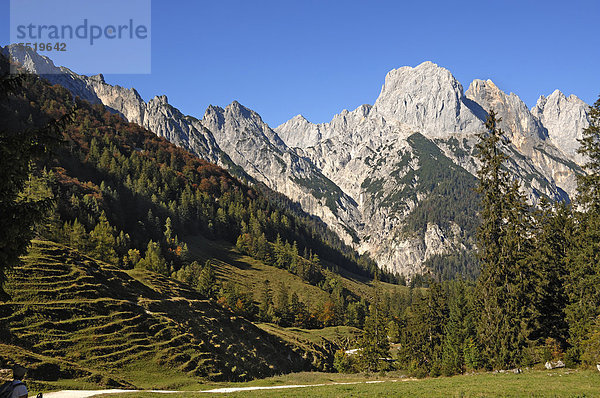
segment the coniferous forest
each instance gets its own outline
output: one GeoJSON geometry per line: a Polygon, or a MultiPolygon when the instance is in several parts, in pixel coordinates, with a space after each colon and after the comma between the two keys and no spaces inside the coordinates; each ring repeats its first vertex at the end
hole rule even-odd
{"type": "Polygon", "coordinates": [[[572,203],[554,202],[542,197],[537,204],[528,202],[520,189],[520,181],[508,172],[504,150],[507,140],[500,129],[494,112],[490,109],[485,130],[479,136],[478,210],[477,253],[460,253],[471,272],[448,279],[434,273],[414,278],[406,288],[403,278],[379,270],[373,260],[347,246],[319,220],[234,177],[220,167],[200,159],[100,106],[73,98],[67,90],[30,75],[9,75],[7,61],[3,59],[0,101],[3,123],[0,129],[0,187],[0,282],[4,282],[33,238],[51,240],[123,269],[144,269],[184,282],[221,306],[251,321],[311,329],[345,325],[361,329],[361,337],[346,348],[360,348],[356,356],[337,349],[332,364],[338,372],[374,372],[401,368],[416,376],[453,375],[475,370],[508,369],[561,360],[568,366],[595,366],[600,360],[600,99],[590,110],[591,125],[585,130],[579,153],[586,156],[585,173],[578,177],[578,195],[572,203]],[[300,300],[297,294],[267,280],[260,288],[260,300],[231,281],[218,280],[211,260],[199,263],[186,243],[191,235],[235,245],[237,251],[275,268],[282,269],[325,292],[329,299],[319,305],[300,300]],[[346,288],[337,275],[354,275],[368,281],[376,293],[362,296],[346,288]]]}

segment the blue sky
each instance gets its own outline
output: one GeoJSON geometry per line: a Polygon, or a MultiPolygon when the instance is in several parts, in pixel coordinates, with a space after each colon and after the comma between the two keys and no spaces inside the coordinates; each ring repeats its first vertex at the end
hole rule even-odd
{"type": "MultiPolygon", "coordinates": [[[[325,122],[344,108],[352,109],[364,103],[373,103],[379,93],[386,73],[391,69],[407,65],[414,66],[428,59],[449,69],[466,88],[474,78],[491,79],[504,91],[517,93],[531,108],[540,94],[549,94],[555,89],[577,96],[592,104],[600,93],[600,31],[597,26],[600,18],[600,1],[414,1],[207,1],[174,1],[152,0],[152,73],[148,75],[105,75],[107,82],[137,89],[146,101],[155,95],[166,94],[172,104],[187,114],[201,117],[209,104],[224,106],[235,100],[259,112],[265,121],[274,127],[300,113],[313,122],[325,122]]],[[[0,44],[9,43],[9,0],[1,0],[0,44]]]]}

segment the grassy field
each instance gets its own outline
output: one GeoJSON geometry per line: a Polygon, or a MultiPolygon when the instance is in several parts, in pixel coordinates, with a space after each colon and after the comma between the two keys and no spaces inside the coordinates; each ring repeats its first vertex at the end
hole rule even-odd
{"type": "MultiPolygon", "coordinates": [[[[30,366],[30,385],[45,389],[116,387],[146,389],[198,389],[207,380],[244,380],[295,371],[310,370],[329,370],[337,344],[355,340],[359,329],[348,327],[325,328],[321,330],[287,329],[270,324],[255,325],[224,310],[214,302],[203,299],[197,292],[178,282],[143,270],[124,270],[89,258],[67,247],[47,241],[34,241],[31,249],[21,264],[10,273],[6,288],[12,298],[11,302],[0,303],[0,368],[9,366],[15,361],[30,366]]],[[[313,306],[327,299],[327,293],[296,276],[241,254],[232,245],[193,237],[190,241],[191,253],[201,260],[211,259],[215,264],[217,273],[222,280],[232,280],[258,296],[262,291],[264,279],[269,279],[274,291],[281,282],[313,306]]],[[[349,289],[361,294],[372,292],[374,287],[356,276],[347,275],[341,279],[349,289]]]]}
{"type": "Polygon", "coordinates": [[[341,342],[347,340],[353,341],[357,340],[362,333],[360,329],[348,326],[340,326],[328,327],[321,329],[284,328],[270,323],[262,323],[256,325],[266,331],[282,338],[287,341],[304,341],[315,344],[322,344],[326,341],[335,342],[341,342]]]}
{"type": "MultiPolygon", "coordinates": [[[[280,282],[286,285],[290,293],[295,292],[303,302],[308,304],[311,309],[329,298],[327,293],[318,287],[308,284],[299,277],[279,268],[267,265],[251,257],[241,254],[234,245],[225,242],[208,240],[200,236],[187,236],[185,240],[193,257],[202,262],[209,260],[214,264],[217,276],[222,281],[233,281],[247,290],[252,292],[257,303],[261,298],[265,279],[269,280],[272,290],[276,292],[280,282]]],[[[344,287],[359,297],[370,298],[374,296],[375,289],[371,280],[340,269],[338,274],[344,287]]],[[[403,290],[407,287],[380,282],[378,287],[384,291],[403,290]]],[[[329,276],[334,274],[325,268],[324,273],[329,276]]],[[[325,263],[332,267],[333,264],[325,263]]]]}
{"type": "MultiPolygon", "coordinates": [[[[140,270],[125,271],[89,258],[66,247],[49,242],[36,241],[21,265],[12,272],[6,287],[14,300],[0,304],[0,368],[15,360],[31,367],[29,382],[31,392],[44,392],[65,389],[89,389],[112,388],[178,390],[172,397],[223,396],[219,394],[193,392],[226,387],[301,385],[325,385],[289,389],[247,391],[230,394],[235,397],[309,396],[320,397],[357,396],[405,396],[428,397],[465,396],[533,396],[550,397],[559,396],[600,397],[600,373],[596,371],[544,370],[528,371],[522,374],[492,373],[422,380],[406,379],[402,373],[369,376],[325,373],[294,373],[239,383],[220,382],[216,380],[246,379],[310,368],[331,353],[325,348],[331,342],[355,339],[361,331],[350,327],[334,327],[317,330],[282,328],[272,324],[254,325],[223,310],[213,302],[204,300],[192,289],[168,278],[140,270]]],[[[289,284],[307,297],[318,300],[325,292],[303,282],[295,276],[241,255],[233,247],[209,241],[197,241],[195,250],[217,257],[217,270],[222,277],[229,276],[242,285],[254,290],[266,275],[289,284]]],[[[342,281],[367,293],[372,287],[352,275],[342,281]]],[[[120,396],[165,397],[165,395],[139,392],[120,396]]]]}
{"type": "MultiPolygon", "coordinates": [[[[268,386],[299,384],[329,384],[331,385],[286,389],[246,391],[227,394],[232,397],[403,397],[600,397],[600,373],[596,371],[574,370],[563,369],[550,371],[540,370],[526,371],[522,374],[502,373],[488,373],[429,379],[408,379],[395,375],[365,377],[364,375],[336,375],[317,373],[303,373],[245,383],[228,384],[227,387],[268,386]]],[[[203,393],[183,392],[165,396],[174,398],[213,397],[223,397],[222,393],[203,393]]],[[[139,397],[150,398],[159,397],[166,398],[163,393],[136,393],[103,395],[103,397],[139,397]]],[[[224,387],[220,385],[204,385],[202,389],[224,387]]]]}
{"type": "Polygon", "coordinates": [[[327,293],[315,286],[308,284],[299,277],[288,272],[288,271],[267,265],[251,257],[239,253],[234,246],[226,242],[208,240],[200,236],[194,236],[185,238],[192,256],[202,263],[209,259],[214,266],[217,278],[222,281],[232,281],[246,290],[252,292],[256,301],[260,301],[264,286],[264,281],[269,280],[271,289],[276,292],[280,283],[285,284],[290,292],[296,292],[301,300],[312,305],[325,301],[328,297],[327,293]]]}
{"type": "Polygon", "coordinates": [[[251,323],[224,310],[214,302],[203,299],[197,292],[178,282],[149,272],[137,270],[124,271],[86,257],[71,249],[51,242],[35,241],[23,264],[11,272],[6,288],[13,300],[0,304],[0,368],[9,366],[14,360],[30,367],[30,380],[41,388],[58,389],[79,386],[86,388],[93,386],[164,389],[195,388],[203,380],[242,380],[294,371],[314,369],[310,357],[304,357],[305,352],[262,330],[251,323]]]}

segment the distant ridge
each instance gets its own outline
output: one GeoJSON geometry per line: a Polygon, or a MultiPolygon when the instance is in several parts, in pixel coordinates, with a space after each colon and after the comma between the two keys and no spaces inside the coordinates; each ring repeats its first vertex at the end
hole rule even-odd
{"type": "MultiPolygon", "coordinates": [[[[510,141],[504,149],[510,159],[506,167],[522,182],[524,192],[533,203],[542,196],[568,201],[575,191],[575,179],[583,159],[576,154],[577,139],[588,122],[588,105],[574,96],[566,97],[558,91],[547,97],[542,97],[531,111],[516,94],[505,94],[492,81],[474,80],[466,92],[450,71],[431,62],[425,62],[415,67],[402,67],[388,72],[379,96],[373,105],[363,105],[352,111],[344,110],[328,123],[313,124],[300,115],[274,129],[265,124],[258,114],[235,102],[224,108],[210,106],[201,120],[182,115],[160,96],[144,104],[135,91],[107,85],[100,76],[92,77],[79,76],[66,69],[60,69],[64,76],[50,77],[77,95],[95,96],[103,103],[133,121],[206,159],[232,170],[242,170],[253,179],[299,203],[304,211],[320,218],[346,242],[361,252],[369,253],[381,268],[409,276],[431,270],[431,260],[472,252],[475,243],[470,221],[475,203],[464,206],[461,202],[475,199],[448,194],[446,187],[452,192],[459,192],[464,181],[457,184],[446,178],[456,178],[451,174],[430,173],[422,156],[430,157],[440,153],[463,174],[476,175],[477,163],[473,154],[477,133],[483,131],[487,111],[493,108],[502,120],[500,124],[510,141]],[[440,211],[435,217],[425,217],[423,209],[432,205],[432,199],[440,211]],[[428,150],[415,148],[415,132],[426,140],[428,150]]],[[[16,59],[33,72],[41,72],[50,67],[51,61],[11,47],[16,59]]]]}

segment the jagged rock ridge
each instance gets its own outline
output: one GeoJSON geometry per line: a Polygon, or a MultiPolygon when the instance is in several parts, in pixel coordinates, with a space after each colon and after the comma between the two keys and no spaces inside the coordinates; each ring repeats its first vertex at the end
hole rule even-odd
{"type": "MultiPolygon", "coordinates": [[[[501,126],[510,140],[504,150],[510,157],[508,167],[523,183],[525,191],[532,201],[542,195],[557,199],[566,199],[574,193],[576,175],[583,160],[576,153],[576,139],[587,124],[587,105],[574,96],[566,97],[559,92],[541,98],[531,112],[515,94],[506,94],[490,81],[474,80],[466,93],[449,71],[430,62],[426,62],[416,67],[402,67],[388,73],[379,96],[373,105],[363,105],[352,111],[343,110],[328,123],[312,124],[300,114],[273,130],[256,113],[236,102],[224,108],[209,106],[201,120],[184,115],[167,103],[166,97],[156,97],[146,104],[136,91],[106,84],[101,76],[79,76],[65,68],[60,68],[61,74],[51,76],[51,81],[65,86],[75,94],[94,102],[101,102],[133,121],[210,161],[229,167],[242,167],[248,175],[300,203],[305,211],[320,217],[347,242],[372,255],[381,267],[407,275],[423,272],[429,258],[474,249],[472,219],[459,214],[475,212],[468,206],[470,187],[474,185],[477,163],[473,153],[478,133],[484,130],[486,111],[493,108],[502,119],[501,126]]],[[[28,70],[42,74],[54,65],[47,58],[17,52],[17,58],[28,70]]]]}
{"type": "Polygon", "coordinates": [[[5,54],[10,54],[12,58],[30,72],[41,75],[52,83],[61,85],[69,90],[72,94],[92,103],[101,103],[123,116],[129,121],[148,129],[172,142],[189,150],[206,160],[226,166],[224,155],[216,143],[212,134],[193,118],[186,117],[177,109],[168,104],[167,96],[157,96],[146,103],[135,89],[128,89],[118,86],[113,86],[106,83],[102,75],[87,76],[79,75],[64,67],[56,67],[51,60],[21,46],[8,46],[1,51],[5,54]]]}
{"type": "Polygon", "coordinates": [[[579,146],[578,139],[582,139],[582,133],[583,129],[590,125],[587,112],[588,106],[580,99],[574,95],[567,97],[559,90],[555,90],[549,97],[541,96],[531,111],[540,121],[546,129],[551,142],[567,156],[579,164],[583,164],[584,158],[576,152],[579,146]]]}
{"type": "MultiPolygon", "coordinates": [[[[528,109],[517,95],[503,93],[492,81],[474,80],[465,93],[449,71],[430,62],[426,62],[414,68],[404,67],[389,72],[374,106],[364,105],[351,112],[345,110],[333,117],[331,123],[313,124],[299,115],[275,129],[281,138],[318,165],[325,175],[358,201],[364,228],[359,231],[360,249],[371,253],[381,266],[407,274],[423,270],[424,262],[433,256],[473,248],[472,226],[449,220],[444,227],[438,222],[410,231],[406,227],[421,204],[431,199],[436,189],[417,192],[417,199],[405,194],[405,176],[425,177],[428,156],[434,156],[439,160],[442,156],[466,173],[476,176],[477,164],[473,152],[477,140],[476,133],[483,131],[487,110],[494,109],[502,120],[500,124],[510,142],[505,149],[510,158],[508,167],[524,184],[524,190],[533,202],[542,194],[557,199],[566,199],[575,192],[575,174],[582,172],[572,151],[561,152],[556,145],[558,136],[576,146],[571,137],[579,136],[587,120],[587,105],[574,97],[566,104],[564,100],[551,108],[538,105],[541,113],[548,112],[545,118],[528,109]],[[418,151],[415,147],[414,132],[422,133],[422,138],[441,150],[441,155],[431,151],[418,151]],[[577,123],[568,124],[572,114],[578,115],[577,123]],[[553,124],[544,127],[543,120],[552,120],[553,124]],[[561,128],[570,132],[560,134],[556,131],[561,128]]],[[[430,181],[434,186],[444,181],[430,181]]]]}
{"type": "Polygon", "coordinates": [[[272,129],[263,122],[258,114],[234,102],[224,110],[218,107],[210,106],[201,120],[185,115],[168,103],[166,96],[157,96],[146,103],[135,90],[106,84],[102,75],[88,76],[79,75],[64,67],[56,67],[50,59],[20,46],[9,46],[2,50],[30,72],[42,75],[52,83],[64,86],[76,96],[94,103],[101,103],[124,117],[131,122],[136,123],[203,158],[226,168],[239,177],[257,180],[299,202],[305,211],[321,218],[349,244],[354,237],[347,231],[353,231],[358,217],[355,202],[327,178],[307,160],[301,158],[282,141],[272,129]]]}

